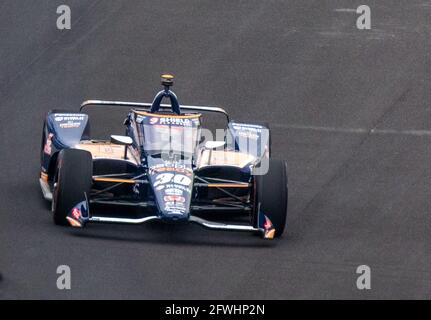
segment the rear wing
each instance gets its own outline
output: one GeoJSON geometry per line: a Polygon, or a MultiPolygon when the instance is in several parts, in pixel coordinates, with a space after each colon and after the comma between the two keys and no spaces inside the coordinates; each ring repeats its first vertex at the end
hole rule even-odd
{"type": "MultiPolygon", "coordinates": [[[[152,103],[129,102],[115,101],[90,100],[82,102],[80,109],[80,113],[86,108],[92,106],[108,106],[131,107],[135,107],[142,108],[142,111],[150,111],[151,107],[152,107],[152,103]]],[[[223,114],[226,118],[228,123],[230,122],[230,118],[228,113],[224,109],[219,107],[201,106],[196,106],[180,105],[181,110],[197,111],[201,112],[204,111],[218,113],[223,114]]],[[[171,105],[167,104],[162,104],[159,106],[163,109],[167,109],[171,110],[171,105]]]]}

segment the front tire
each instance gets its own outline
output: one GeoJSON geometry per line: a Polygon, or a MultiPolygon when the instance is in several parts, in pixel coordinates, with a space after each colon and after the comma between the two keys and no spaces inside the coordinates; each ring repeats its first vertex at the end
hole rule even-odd
{"type": "Polygon", "coordinates": [[[258,220],[258,209],[260,203],[260,211],[270,219],[275,229],[275,237],[279,237],[283,234],[286,224],[288,200],[288,183],[286,162],[278,159],[269,159],[269,171],[264,175],[259,175],[255,176],[255,210],[253,219],[256,223],[258,220]]]}
{"type": "Polygon", "coordinates": [[[87,195],[89,195],[92,186],[93,166],[91,153],[83,150],[69,149],[65,149],[60,152],[57,163],[57,170],[54,187],[52,208],[53,212],[54,223],[58,225],[69,225],[66,218],[72,208],[80,202],[85,201],[87,195]]]}

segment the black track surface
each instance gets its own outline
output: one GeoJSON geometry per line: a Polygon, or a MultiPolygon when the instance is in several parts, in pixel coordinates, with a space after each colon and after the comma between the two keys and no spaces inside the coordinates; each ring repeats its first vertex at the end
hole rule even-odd
{"type": "MultiPolygon", "coordinates": [[[[0,0],[0,7],[0,165],[0,271],[4,277],[0,284],[0,298],[192,298],[215,299],[246,298],[258,299],[315,298],[431,298],[431,136],[427,130],[431,127],[431,2],[423,0],[399,1],[366,1],[372,10],[372,30],[361,31],[356,28],[356,8],[363,2],[345,0],[249,1],[133,1],[129,0],[99,1],[68,0],[72,13],[72,31],[56,30],[56,8],[65,1],[0,0]],[[40,133],[45,113],[52,108],[76,109],[86,98],[150,101],[159,87],[159,74],[169,71],[177,75],[175,89],[183,104],[223,105],[238,121],[268,121],[273,129],[273,156],[288,159],[290,190],[287,236],[277,241],[267,242],[246,234],[209,232],[196,226],[167,226],[155,224],[140,226],[91,225],[82,232],[55,226],[38,186],[40,133]],[[360,291],[356,288],[356,268],[364,263],[372,269],[372,290],[360,291]],[[60,291],[56,287],[58,265],[70,265],[72,272],[72,291],[60,291]]],[[[112,121],[106,113],[105,123],[112,121]]]]}

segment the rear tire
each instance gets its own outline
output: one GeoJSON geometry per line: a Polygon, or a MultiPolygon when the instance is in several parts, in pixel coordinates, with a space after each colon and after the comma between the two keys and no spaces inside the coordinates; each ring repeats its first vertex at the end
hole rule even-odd
{"type": "Polygon", "coordinates": [[[69,225],[66,218],[72,208],[80,202],[85,201],[85,194],[89,195],[92,186],[93,164],[91,153],[82,150],[70,149],[65,149],[60,152],[57,163],[57,172],[55,177],[55,181],[52,206],[54,222],[58,225],[69,225]]]}
{"type": "Polygon", "coordinates": [[[278,159],[269,159],[269,171],[264,175],[259,175],[255,176],[255,203],[254,222],[258,221],[258,214],[259,202],[260,204],[260,211],[264,213],[271,221],[275,229],[275,237],[279,237],[283,234],[286,224],[288,200],[288,180],[287,175],[286,162],[278,159]]]}

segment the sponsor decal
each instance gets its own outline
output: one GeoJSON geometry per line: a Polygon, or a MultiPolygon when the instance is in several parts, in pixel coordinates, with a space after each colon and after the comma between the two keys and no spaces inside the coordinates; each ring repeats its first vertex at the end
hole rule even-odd
{"type": "Polygon", "coordinates": [[[244,124],[233,124],[232,128],[236,131],[235,134],[236,135],[241,138],[244,138],[252,140],[258,140],[264,129],[266,130],[266,128],[262,127],[263,126],[244,124]]]}
{"type": "Polygon", "coordinates": [[[151,118],[149,122],[152,126],[153,125],[157,123],[159,119],[155,117],[153,118],[151,118]]]}
{"type": "Polygon", "coordinates": [[[165,205],[165,211],[170,214],[178,214],[182,215],[186,212],[186,208],[184,207],[183,203],[173,202],[166,202],[165,205]]]}
{"type": "Polygon", "coordinates": [[[166,187],[163,185],[159,185],[161,186],[157,186],[155,189],[156,191],[160,191],[164,189],[166,187]]]}
{"type": "Polygon", "coordinates": [[[190,127],[193,124],[191,120],[190,119],[174,118],[160,118],[159,123],[162,125],[173,125],[190,127]]]}
{"type": "Polygon", "coordinates": [[[105,146],[104,145],[103,150],[102,152],[108,154],[114,154],[114,149],[110,146],[105,146]]]}
{"type": "Polygon", "coordinates": [[[264,234],[264,238],[267,239],[273,239],[275,235],[275,228],[274,228],[272,223],[270,219],[269,218],[265,216],[265,222],[263,226],[265,231],[264,234]]]}
{"type": "Polygon", "coordinates": [[[156,187],[160,185],[164,185],[172,182],[172,183],[181,185],[186,186],[190,186],[192,182],[191,178],[187,176],[182,174],[166,173],[161,173],[163,174],[159,174],[156,178],[153,186],[156,187]]]}
{"type": "Polygon", "coordinates": [[[67,220],[72,227],[74,227],[78,228],[82,227],[82,224],[78,221],[72,218],[68,217],[66,217],[67,220]]]}
{"type": "Polygon", "coordinates": [[[55,113],[54,118],[56,122],[71,121],[84,121],[85,119],[85,115],[81,114],[56,114],[55,113]]]}
{"type": "Polygon", "coordinates": [[[82,220],[82,215],[81,210],[77,208],[73,208],[70,215],[66,217],[67,220],[72,227],[82,227],[81,218],[82,220]]]}
{"type": "Polygon", "coordinates": [[[165,167],[163,166],[159,167],[155,166],[150,168],[150,172],[151,174],[165,172],[174,172],[189,175],[189,176],[192,175],[192,170],[186,167],[165,167]]]}
{"type": "Polygon", "coordinates": [[[44,147],[44,153],[48,155],[51,155],[52,151],[52,139],[54,136],[55,135],[51,133],[49,134],[44,147]]]}
{"type": "Polygon", "coordinates": [[[165,208],[165,210],[168,214],[179,215],[183,215],[185,212],[185,210],[180,210],[177,208],[165,208]]]}
{"type": "Polygon", "coordinates": [[[74,219],[79,220],[80,220],[82,216],[81,212],[78,208],[74,208],[73,210],[72,208],[72,212],[71,214],[74,219]]]}
{"type": "Polygon", "coordinates": [[[80,122],[74,122],[70,121],[66,123],[61,123],[59,126],[61,127],[59,128],[66,129],[78,128],[82,125],[81,124],[80,122]]]}
{"type": "Polygon", "coordinates": [[[174,162],[166,161],[165,163],[157,164],[151,167],[150,168],[150,174],[154,173],[168,171],[173,171],[181,173],[192,173],[192,169],[189,166],[182,164],[174,162]]]}
{"type": "Polygon", "coordinates": [[[172,195],[170,196],[174,195],[181,196],[183,195],[183,190],[182,190],[178,188],[169,188],[171,189],[166,189],[165,192],[166,195],[172,195]]]}
{"type": "Polygon", "coordinates": [[[250,139],[257,140],[259,137],[260,136],[256,133],[248,131],[237,131],[237,135],[240,137],[250,139]]]}
{"type": "Polygon", "coordinates": [[[275,229],[273,229],[265,231],[265,233],[264,238],[267,239],[273,239],[275,235],[275,229]]]}
{"type": "Polygon", "coordinates": [[[166,189],[175,189],[183,192],[190,193],[191,193],[191,191],[189,187],[178,184],[167,184],[166,187],[166,189]]]}
{"type": "Polygon", "coordinates": [[[271,228],[272,226],[272,222],[268,219],[270,218],[265,217],[264,229],[265,228],[267,230],[271,228]]]}
{"type": "Polygon", "coordinates": [[[265,127],[263,127],[259,125],[248,124],[244,124],[234,123],[232,125],[235,130],[249,130],[254,131],[261,132],[261,130],[265,127]]]}
{"type": "Polygon", "coordinates": [[[59,127],[63,129],[66,129],[79,128],[85,120],[86,119],[86,115],[80,114],[55,114],[54,116],[54,120],[59,123],[59,127]]]}
{"type": "Polygon", "coordinates": [[[185,203],[185,198],[181,196],[173,195],[168,195],[164,197],[164,201],[167,202],[176,202],[185,203]]]}

